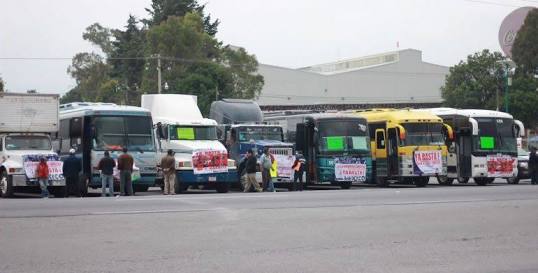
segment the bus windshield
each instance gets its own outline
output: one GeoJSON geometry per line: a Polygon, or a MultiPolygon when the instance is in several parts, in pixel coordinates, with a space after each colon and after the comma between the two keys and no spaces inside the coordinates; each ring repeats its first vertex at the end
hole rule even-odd
{"type": "Polygon", "coordinates": [[[478,136],[473,136],[473,150],[480,152],[517,152],[517,141],[514,135],[514,124],[512,119],[504,118],[474,118],[478,123],[478,136]]]}
{"type": "Polygon", "coordinates": [[[45,136],[27,136],[22,135],[18,136],[7,136],[5,139],[5,144],[6,150],[51,150],[51,143],[49,138],[45,136]]]}
{"type": "Polygon", "coordinates": [[[242,126],[238,128],[239,134],[239,141],[244,142],[252,140],[266,140],[283,141],[283,132],[281,127],[253,126],[242,126]]]}
{"type": "Polygon", "coordinates": [[[405,140],[401,140],[401,146],[417,146],[444,145],[445,143],[443,133],[442,134],[443,126],[441,123],[405,123],[401,125],[406,129],[406,136],[405,140]]]}
{"type": "Polygon", "coordinates": [[[129,150],[138,151],[155,151],[155,148],[152,135],[152,124],[151,117],[145,116],[100,116],[92,118],[92,126],[94,129],[93,136],[93,148],[96,150],[121,150],[126,146],[129,150]]]}
{"type": "Polygon", "coordinates": [[[367,126],[364,122],[357,120],[358,121],[350,120],[331,120],[329,121],[325,121],[319,122],[318,128],[319,140],[319,152],[324,153],[360,152],[369,152],[370,148],[367,126]]]}
{"type": "Polygon", "coordinates": [[[217,140],[217,134],[215,126],[170,126],[170,139],[173,140],[217,140]]]}

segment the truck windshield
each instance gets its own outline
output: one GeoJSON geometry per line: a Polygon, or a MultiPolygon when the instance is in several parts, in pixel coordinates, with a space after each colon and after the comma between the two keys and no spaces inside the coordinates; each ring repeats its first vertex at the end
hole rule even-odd
{"type": "Polygon", "coordinates": [[[405,128],[407,134],[405,140],[401,140],[401,146],[418,146],[422,145],[426,146],[433,145],[445,145],[444,137],[442,131],[444,126],[440,123],[405,123],[401,125],[405,128]]]}
{"type": "Polygon", "coordinates": [[[152,131],[152,124],[151,117],[145,116],[99,116],[92,119],[93,135],[93,148],[96,150],[120,150],[126,147],[130,150],[135,151],[154,151],[155,147],[153,142],[152,131]]]}
{"type": "Polygon", "coordinates": [[[369,152],[370,149],[369,144],[369,140],[367,126],[362,120],[345,120],[335,120],[321,121],[318,126],[319,142],[319,151],[322,153],[335,153],[358,152],[369,152]]]}
{"type": "Polygon", "coordinates": [[[173,140],[217,140],[216,126],[170,126],[170,139],[173,140]]]}
{"type": "Polygon", "coordinates": [[[517,141],[514,135],[514,124],[512,119],[504,118],[474,118],[478,123],[478,127],[479,131],[478,136],[473,136],[473,150],[480,152],[491,152],[495,153],[500,152],[510,152],[517,153],[517,141]]]}
{"type": "Polygon", "coordinates": [[[239,127],[239,141],[244,142],[252,140],[266,140],[283,141],[283,133],[281,127],[269,127],[263,126],[265,127],[257,126],[259,127],[253,126],[245,126],[243,127],[239,127]]]}
{"type": "Polygon", "coordinates": [[[51,150],[51,143],[49,138],[45,136],[7,136],[5,139],[5,144],[6,150],[51,150]]]}

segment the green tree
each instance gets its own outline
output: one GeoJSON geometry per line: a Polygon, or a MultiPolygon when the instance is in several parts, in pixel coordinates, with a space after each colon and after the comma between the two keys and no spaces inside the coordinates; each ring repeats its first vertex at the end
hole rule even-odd
{"type": "Polygon", "coordinates": [[[151,16],[151,18],[143,21],[150,26],[154,26],[158,25],[167,20],[170,16],[181,17],[185,16],[187,13],[194,12],[198,13],[201,16],[203,16],[203,22],[205,31],[209,34],[213,36],[217,33],[217,30],[219,23],[218,19],[212,22],[210,15],[204,15],[205,5],[198,4],[197,0],[152,0],[151,9],[146,8],[146,10],[151,16]]]}
{"type": "Polygon", "coordinates": [[[4,84],[5,86],[4,82],[0,76],[0,92],[4,92],[4,84]]]}
{"type": "Polygon", "coordinates": [[[538,8],[537,8],[530,11],[516,37],[512,50],[512,56],[514,61],[517,65],[519,72],[529,75],[538,74],[538,8]]]}
{"type": "Polygon", "coordinates": [[[500,52],[493,53],[487,50],[482,51],[468,56],[466,61],[460,61],[460,63],[450,68],[450,72],[446,79],[445,84],[441,89],[443,97],[447,106],[461,108],[496,109],[496,96],[497,92],[503,95],[504,83],[504,72],[502,63],[505,59],[500,52]]]}
{"type": "Polygon", "coordinates": [[[103,83],[109,80],[109,65],[106,64],[103,57],[95,53],[79,53],[73,57],[71,66],[68,67],[67,72],[75,79],[76,87],[72,89],[62,97],[61,102],[64,103],[75,101],[96,101],[99,89],[103,83]]]}

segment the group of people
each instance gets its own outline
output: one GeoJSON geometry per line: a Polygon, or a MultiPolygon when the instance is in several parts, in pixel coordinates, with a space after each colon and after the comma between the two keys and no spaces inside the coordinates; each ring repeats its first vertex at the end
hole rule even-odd
{"type": "MultiPolygon", "coordinates": [[[[245,192],[251,191],[252,189],[258,192],[266,191],[271,192],[276,192],[271,174],[276,172],[275,158],[270,152],[268,148],[266,148],[260,158],[259,168],[262,175],[262,186],[260,186],[256,178],[256,175],[258,167],[258,160],[253,150],[248,150],[247,153],[246,158],[239,163],[238,171],[245,192]]],[[[304,158],[298,154],[292,167],[294,174],[293,186],[294,190],[302,191],[303,189],[304,158]]]]}
{"type": "MultiPolygon", "coordinates": [[[[115,196],[113,175],[115,166],[119,170],[120,184],[120,195],[133,195],[133,186],[131,177],[134,165],[133,157],[129,154],[127,148],[123,148],[123,153],[118,157],[117,161],[111,158],[108,151],[104,151],[104,156],[99,162],[97,168],[101,172],[102,196],[115,196]]],[[[82,170],[82,163],[80,159],[76,157],[74,149],[70,149],[68,157],[64,160],[62,172],[66,182],[67,189],[66,196],[73,195],[79,197],[83,196],[81,184],[80,174],[82,170]]],[[[49,167],[45,157],[41,157],[36,169],[36,175],[41,191],[41,198],[49,198],[49,193],[48,189],[49,183],[49,167]]]]}

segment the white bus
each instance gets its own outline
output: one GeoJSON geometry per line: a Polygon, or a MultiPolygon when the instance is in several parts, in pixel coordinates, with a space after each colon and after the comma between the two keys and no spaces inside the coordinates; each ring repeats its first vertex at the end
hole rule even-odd
{"type": "Polygon", "coordinates": [[[100,175],[96,167],[106,151],[110,152],[112,158],[116,158],[121,154],[124,147],[128,148],[129,153],[133,156],[135,165],[139,171],[141,177],[132,183],[135,191],[147,191],[148,187],[154,186],[157,173],[157,158],[152,118],[149,111],[140,107],[128,106],[121,106],[110,103],[69,103],[60,106],[60,129],[57,137],[54,141],[54,146],[62,155],[66,155],[71,148],[75,148],[77,156],[82,159],[83,170],[81,180],[83,193],[87,191],[88,187],[95,188],[101,187],[100,175]]]}
{"type": "Polygon", "coordinates": [[[512,115],[502,112],[488,110],[441,108],[433,108],[428,110],[441,118],[455,130],[455,141],[449,144],[449,149],[447,177],[438,177],[439,184],[452,184],[455,179],[460,183],[467,183],[471,177],[479,185],[485,185],[493,182],[495,178],[503,178],[509,181],[515,181],[511,178],[517,177],[518,172],[517,163],[517,138],[524,136],[525,130],[522,122],[515,120],[512,115]]]}

